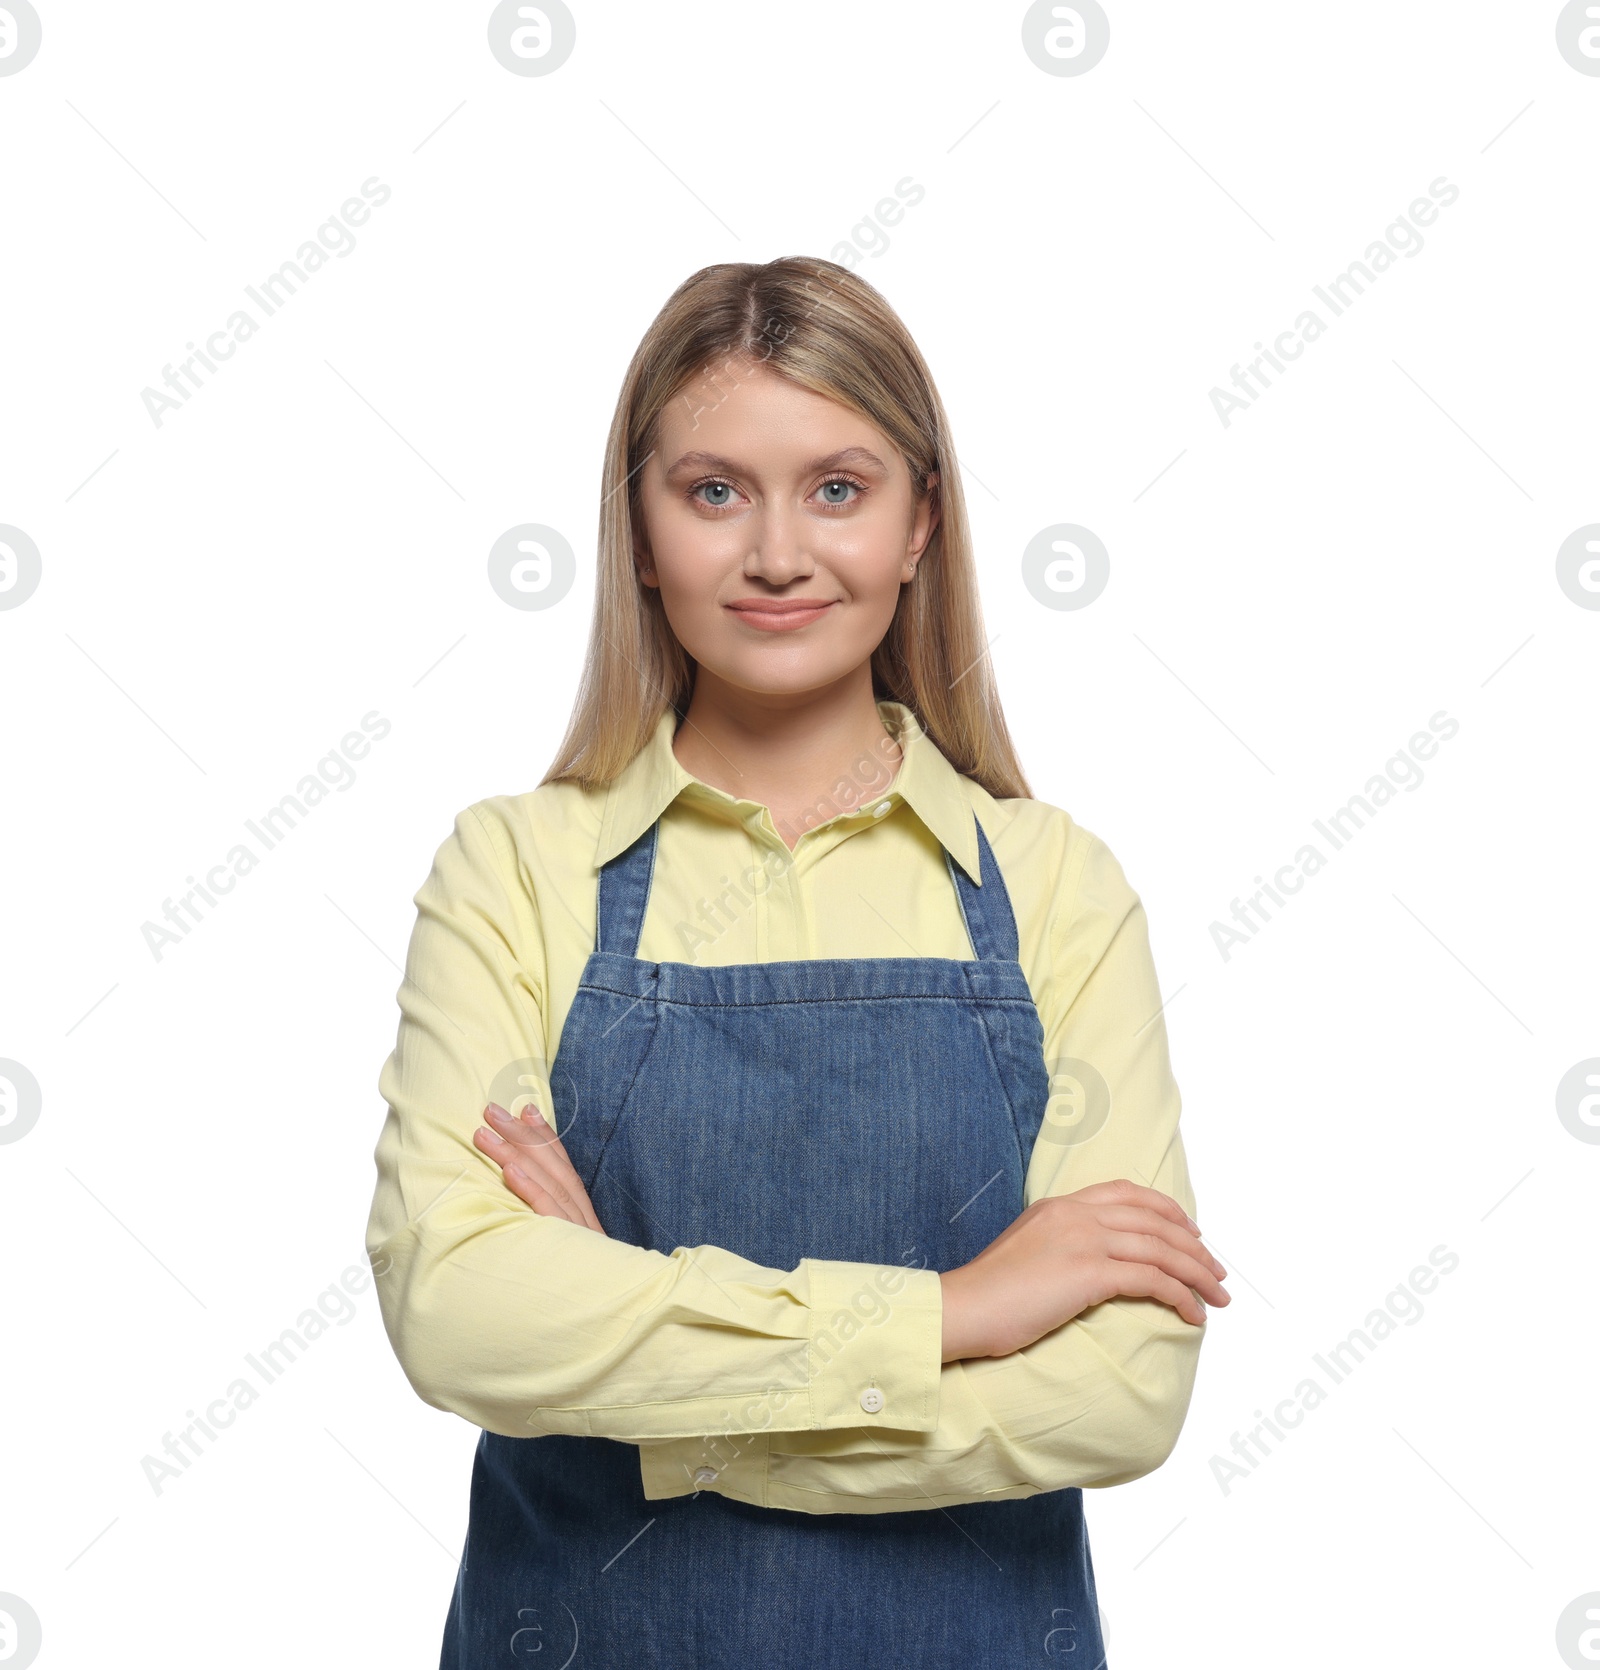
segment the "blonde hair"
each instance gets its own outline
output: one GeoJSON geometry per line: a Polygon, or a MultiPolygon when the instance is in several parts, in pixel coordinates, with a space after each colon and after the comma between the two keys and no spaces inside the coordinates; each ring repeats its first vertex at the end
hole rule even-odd
{"type": "Polygon", "coordinates": [[[693,689],[694,664],[670,628],[658,591],[639,580],[633,550],[647,548],[636,477],[657,445],[661,412],[688,384],[727,361],[751,360],[860,414],[893,441],[902,454],[918,499],[932,490],[940,518],[871,663],[875,697],[903,702],[950,763],[998,798],[1032,798],[1006,727],[988,655],[960,473],[945,413],[928,368],[904,325],[878,290],[840,265],[818,258],[787,257],[764,264],[722,263],[699,269],[673,293],[642,338],[624,378],[605,451],[595,600],[585,667],[567,732],[544,782],[571,781],[598,787],[611,781],[649,741],[666,707],[685,713],[693,689]]]}

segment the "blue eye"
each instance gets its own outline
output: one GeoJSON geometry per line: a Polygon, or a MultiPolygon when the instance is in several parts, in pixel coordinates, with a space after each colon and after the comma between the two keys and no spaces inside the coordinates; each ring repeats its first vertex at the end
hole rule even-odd
{"type": "Polygon", "coordinates": [[[854,497],[844,496],[852,491],[858,496],[866,491],[864,484],[847,477],[834,477],[827,480],[821,485],[822,503],[832,508],[844,508],[854,503],[854,497]],[[832,489],[839,490],[840,496],[829,496],[832,489]]]}
{"type": "MultiPolygon", "coordinates": [[[[820,502],[825,508],[834,509],[848,508],[868,490],[865,484],[849,477],[833,477],[826,480],[819,486],[820,502]]],[[[718,479],[708,479],[697,483],[688,490],[690,500],[699,502],[703,508],[715,510],[729,508],[736,489],[731,483],[718,479]]]]}

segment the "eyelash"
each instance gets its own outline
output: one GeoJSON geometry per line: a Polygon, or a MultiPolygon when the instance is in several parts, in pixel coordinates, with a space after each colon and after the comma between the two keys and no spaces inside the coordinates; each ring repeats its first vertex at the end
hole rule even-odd
{"type": "MultiPolygon", "coordinates": [[[[725,485],[737,490],[734,484],[724,478],[708,477],[694,483],[687,491],[686,496],[702,510],[717,515],[732,509],[732,504],[713,505],[695,499],[695,495],[705,486],[716,484],[725,485]]],[[[858,489],[857,498],[833,504],[825,504],[825,508],[831,512],[842,511],[854,505],[869,489],[867,484],[843,473],[827,477],[819,484],[819,488],[837,480],[858,489]]]]}

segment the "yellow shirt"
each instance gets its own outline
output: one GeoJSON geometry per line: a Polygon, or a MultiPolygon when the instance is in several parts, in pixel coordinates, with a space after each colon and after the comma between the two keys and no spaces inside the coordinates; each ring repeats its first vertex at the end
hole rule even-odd
{"type": "MultiPolygon", "coordinates": [[[[1055,1094],[1026,1171],[1025,1202],[1123,1176],[1167,1193],[1195,1213],[1144,908],[1108,847],[1059,808],[1028,798],[998,800],[953,768],[902,703],[877,704],[904,751],[899,771],[879,761],[865,791],[847,780],[789,852],[765,807],[699,782],[671,751],[677,716],[668,709],[649,744],[605,790],[563,783],[479,801],[459,814],[417,895],[395,1046],[378,1079],[389,1112],[375,1151],[378,1177],[366,1238],[388,1336],[412,1386],[425,1401],[503,1436],[601,1435],[638,1445],[645,1496],[656,1499],[708,1488],[752,1504],[816,1512],[884,1512],[1117,1484],[1150,1472],[1171,1453],[1189,1404],[1203,1331],[1152,1298],[1114,1297],[1008,1357],[940,1363],[942,1298],[937,1270],[808,1258],[784,1272],[709,1245],[658,1253],[531,1210],[471,1142],[487,1102],[521,1095],[549,1113],[548,1070],[595,935],[598,869],[660,817],[659,846],[638,956],[716,966],[781,959],[974,956],[942,847],[979,883],[975,810],[1003,875],[1017,922],[1020,960],[1040,1014],[1055,1094]],[[1099,1074],[1111,1097],[1102,1127],[1085,1141],[1077,1087],[1099,1074]],[[864,1415],[858,1391],[870,1379],[885,1395],[879,1412],[864,1415]]],[[[737,1164],[715,1186],[737,1187],[737,1164]]]]}

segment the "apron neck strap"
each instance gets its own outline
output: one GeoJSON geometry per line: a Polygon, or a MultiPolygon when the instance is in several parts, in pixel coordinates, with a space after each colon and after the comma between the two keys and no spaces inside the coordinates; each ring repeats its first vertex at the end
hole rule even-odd
{"type": "Polygon", "coordinates": [[[659,817],[629,846],[601,867],[599,875],[596,951],[636,957],[650,888],[658,842],[659,817]]]}
{"type": "Polygon", "coordinates": [[[1018,957],[1019,943],[1014,914],[1005,883],[981,823],[974,814],[980,860],[981,887],[975,884],[945,848],[946,863],[954,884],[977,960],[1015,962],[1018,957]]]}

